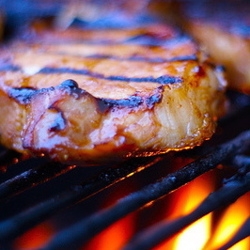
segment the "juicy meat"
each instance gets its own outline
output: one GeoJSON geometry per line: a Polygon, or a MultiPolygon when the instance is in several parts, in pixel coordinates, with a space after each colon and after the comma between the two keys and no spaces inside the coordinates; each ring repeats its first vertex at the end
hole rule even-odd
{"type": "Polygon", "coordinates": [[[27,154],[48,156],[52,159],[68,163],[95,164],[113,161],[118,161],[130,156],[145,156],[189,148],[199,145],[214,134],[217,117],[223,113],[225,82],[221,68],[211,63],[192,40],[171,27],[165,25],[155,24],[151,26],[116,30],[98,30],[68,29],[64,31],[47,30],[35,35],[27,41],[17,41],[1,50],[0,81],[0,115],[5,118],[0,120],[1,143],[5,146],[27,154]]]}
{"type": "Polygon", "coordinates": [[[229,3],[224,1],[214,1],[211,3],[206,3],[202,5],[193,5],[190,9],[184,8],[187,13],[187,18],[183,23],[192,36],[198,40],[209,52],[214,61],[225,66],[229,82],[229,87],[246,93],[250,93],[250,19],[249,15],[250,11],[250,6],[249,2],[245,1],[242,3],[238,1],[233,3],[229,3]]]}

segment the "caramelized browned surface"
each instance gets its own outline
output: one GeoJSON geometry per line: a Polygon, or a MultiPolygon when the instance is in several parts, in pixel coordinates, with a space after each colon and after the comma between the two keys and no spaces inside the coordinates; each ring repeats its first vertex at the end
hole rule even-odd
{"type": "Polygon", "coordinates": [[[229,2],[225,1],[213,1],[213,2],[195,5],[189,8],[184,8],[187,12],[187,17],[183,23],[192,36],[200,42],[205,47],[216,62],[225,66],[229,82],[229,86],[234,89],[247,93],[250,93],[250,70],[249,72],[250,64],[250,19],[249,15],[250,11],[250,4],[246,1],[233,1],[229,2]]]}
{"type": "Polygon", "coordinates": [[[41,32],[32,36],[32,40],[16,42],[1,51],[0,88],[1,116],[6,118],[0,121],[1,142],[6,146],[29,154],[46,155],[53,159],[70,163],[93,164],[120,160],[127,156],[148,155],[195,147],[214,134],[217,116],[223,114],[225,82],[221,70],[210,63],[195,44],[188,38],[171,27],[162,25],[114,30],[73,30],[41,32]]]}

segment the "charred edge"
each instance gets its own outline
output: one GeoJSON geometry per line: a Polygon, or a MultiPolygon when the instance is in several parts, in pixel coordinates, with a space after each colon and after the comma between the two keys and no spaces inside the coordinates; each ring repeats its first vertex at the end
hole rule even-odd
{"type": "MultiPolygon", "coordinates": [[[[162,97],[163,86],[159,86],[155,91],[155,93],[149,96],[140,96],[136,94],[124,99],[113,99],[99,98],[101,99],[96,98],[98,101],[98,106],[100,111],[104,112],[111,108],[124,108],[122,107],[135,108],[145,104],[148,109],[154,108],[152,107],[161,101],[162,97]]],[[[88,93],[83,89],[79,88],[77,82],[71,79],[67,79],[59,85],[55,87],[44,88],[39,90],[32,88],[27,87],[25,88],[12,88],[8,93],[11,98],[13,98],[22,104],[29,104],[33,96],[37,94],[41,94],[45,93],[59,89],[65,93],[70,94],[78,94],[73,96],[76,98],[80,97],[83,94],[88,93]]],[[[65,120],[62,113],[58,117],[58,121],[51,127],[51,131],[60,130],[64,128],[65,120]]],[[[58,114],[61,111],[52,106],[48,108],[50,109],[57,110],[58,114]]]]}
{"type": "Polygon", "coordinates": [[[92,72],[85,69],[81,69],[63,68],[55,68],[45,67],[38,72],[44,74],[66,73],[78,74],[85,75],[96,78],[113,81],[135,82],[149,82],[161,84],[170,84],[179,83],[183,81],[181,77],[168,76],[168,75],[161,76],[157,78],[151,77],[152,76],[146,77],[135,77],[115,76],[109,76],[105,77],[104,75],[92,72]]]}
{"type": "Polygon", "coordinates": [[[143,105],[145,105],[147,109],[149,109],[153,108],[156,103],[160,103],[162,99],[162,91],[163,89],[164,88],[160,87],[156,89],[156,93],[152,95],[144,97],[137,95],[133,95],[128,98],[124,99],[99,99],[98,105],[100,110],[100,111],[104,112],[111,108],[125,108],[123,107],[132,108],[137,108],[143,105]]]}
{"type": "Polygon", "coordinates": [[[18,101],[19,103],[24,104],[28,104],[30,101],[32,97],[37,91],[35,88],[28,87],[22,88],[22,87],[20,88],[12,88],[8,93],[9,96],[14,99],[18,101]]]}
{"type": "Polygon", "coordinates": [[[75,81],[71,79],[64,80],[61,84],[54,88],[56,88],[62,90],[64,94],[66,94],[75,95],[73,96],[77,99],[81,97],[82,95],[88,93],[83,89],[79,88],[78,83],[75,81]]]}
{"type": "Polygon", "coordinates": [[[115,108],[113,107],[119,108],[123,107],[134,108],[140,106],[142,103],[143,105],[143,98],[139,96],[133,95],[128,98],[124,99],[100,99],[101,101],[99,104],[99,106],[102,105],[102,107],[100,107],[102,111],[105,110],[105,106],[107,108],[115,108]]]}
{"type": "Polygon", "coordinates": [[[146,103],[147,107],[152,108],[153,108],[156,103],[160,103],[162,99],[163,86],[162,88],[162,86],[158,88],[156,93],[150,96],[146,99],[146,103]]]}
{"type": "Polygon", "coordinates": [[[226,72],[226,69],[224,65],[215,64],[215,63],[209,60],[205,62],[208,66],[214,70],[216,70],[218,72],[223,72],[221,73],[226,72]]]}
{"type": "Polygon", "coordinates": [[[135,55],[130,57],[125,58],[113,56],[112,55],[100,54],[95,54],[93,55],[88,56],[85,58],[100,59],[110,59],[120,61],[124,60],[129,61],[138,61],[154,63],[163,63],[170,62],[193,61],[197,61],[198,59],[196,55],[191,55],[178,57],[174,57],[169,59],[161,58],[162,57],[149,58],[135,55]]]}
{"type": "Polygon", "coordinates": [[[75,90],[79,88],[78,84],[75,80],[69,79],[68,79],[64,81],[60,84],[61,87],[68,88],[72,90],[75,90]]]}
{"type": "Polygon", "coordinates": [[[52,124],[51,125],[49,129],[49,132],[57,132],[62,130],[66,128],[66,120],[64,116],[62,111],[57,108],[56,108],[52,106],[48,108],[50,109],[49,110],[55,111],[57,114],[56,118],[52,124]]]}
{"type": "Polygon", "coordinates": [[[29,104],[33,96],[37,94],[41,94],[53,91],[56,89],[60,89],[64,91],[64,93],[73,94],[77,94],[75,95],[79,96],[84,93],[86,93],[86,91],[78,87],[78,86],[77,82],[71,79],[67,79],[59,85],[55,87],[53,87],[38,89],[30,87],[23,87],[13,88],[9,90],[8,95],[12,98],[19,102],[21,104],[29,104]]]}

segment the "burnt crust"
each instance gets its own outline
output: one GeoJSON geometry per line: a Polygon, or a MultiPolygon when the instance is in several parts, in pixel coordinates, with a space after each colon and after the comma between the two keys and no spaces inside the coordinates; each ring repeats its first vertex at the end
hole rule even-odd
{"type": "Polygon", "coordinates": [[[9,97],[10,97],[16,100],[18,103],[23,104],[29,104],[32,97],[38,90],[34,89],[36,88],[29,87],[23,88],[24,87],[21,87],[17,88],[11,88],[8,92],[9,97]]]}
{"type": "Polygon", "coordinates": [[[121,108],[125,107],[133,109],[134,108],[139,108],[139,107],[144,105],[145,109],[149,109],[153,108],[156,103],[160,103],[162,99],[163,91],[163,86],[159,86],[161,87],[156,88],[153,94],[145,96],[141,96],[140,93],[134,94],[136,95],[132,95],[128,98],[122,99],[113,99],[101,98],[99,102],[99,108],[100,106],[102,111],[106,109],[103,109],[103,104],[108,107],[111,108],[121,108]]]}
{"type": "Polygon", "coordinates": [[[62,111],[57,108],[53,107],[50,107],[49,110],[55,112],[57,116],[56,117],[56,118],[52,124],[50,126],[48,130],[50,131],[48,132],[57,132],[62,130],[66,128],[67,124],[67,122],[64,116],[62,111]]]}

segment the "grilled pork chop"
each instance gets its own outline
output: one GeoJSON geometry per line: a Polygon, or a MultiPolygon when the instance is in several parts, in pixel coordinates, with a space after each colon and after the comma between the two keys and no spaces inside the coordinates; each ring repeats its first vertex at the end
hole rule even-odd
{"type": "Polygon", "coordinates": [[[187,17],[182,21],[184,26],[192,36],[204,46],[206,47],[214,61],[225,66],[229,82],[229,87],[246,93],[250,93],[250,20],[249,16],[250,10],[250,4],[246,1],[235,1],[228,3],[228,1],[215,1],[211,2],[206,2],[202,4],[201,3],[187,6],[187,5],[182,9],[186,11],[187,17]]]}
{"type": "Polygon", "coordinates": [[[0,83],[0,114],[2,118],[0,122],[1,144],[26,154],[47,156],[54,160],[69,163],[76,163],[89,165],[121,160],[131,156],[144,156],[191,148],[200,144],[214,133],[217,117],[223,113],[225,82],[222,68],[214,65],[191,39],[170,26],[158,24],[115,30],[89,30],[70,28],[64,31],[46,30],[29,37],[28,41],[17,41],[1,50],[0,83]]]}

